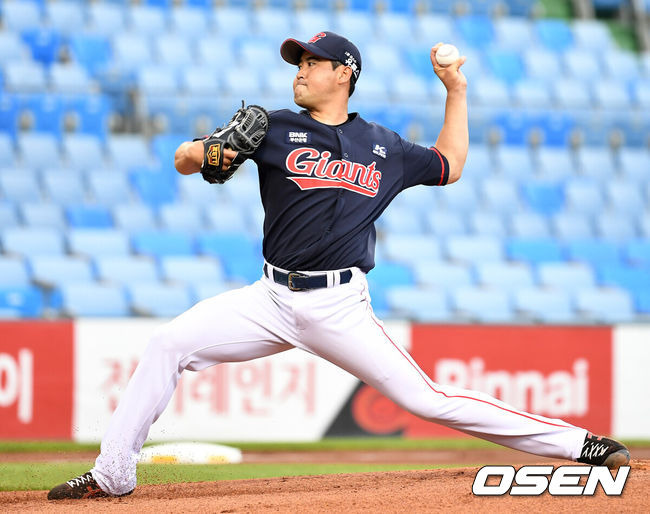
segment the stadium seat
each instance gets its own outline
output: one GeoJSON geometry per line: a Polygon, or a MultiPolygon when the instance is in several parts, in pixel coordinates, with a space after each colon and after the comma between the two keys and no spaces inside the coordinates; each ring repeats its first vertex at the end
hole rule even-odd
{"type": "Polygon", "coordinates": [[[511,238],[506,243],[506,252],[509,259],[517,261],[522,261],[536,264],[544,262],[555,262],[564,260],[562,249],[556,241],[546,238],[511,238]]]}
{"type": "Polygon", "coordinates": [[[66,164],[76,170],[85,170],[96,169],[99,163],[103,162],[103,151],[100,139],[96,136],[89,134],[66,134],[63,138],[62,145],[66,164]]]}
{"type": "Polygon", "coordinates": [[[447,208],[452,211],[456,211],[467,212],[475,208],[479,201],[475,181],[464,179],[444,187],[444,194],[442,197],[447,208]]]}
{"type": "Polygon", "coordinates": [[[585,81],[596,81],[602,79],[602,65],[598,60],[594,52],[588,50],[578,49],[572,49],[564,52],[564,58],[565,68],[571,76],[577,79],[585,81]]]}
{"type": "Polygon", "coordinates": [[[44,67],[36,62],[27,61],[13,61],[6,64],[3,71],[4,77],[5,90],[10,92],[21,93],[34,93],[47,91],[47,82],[44,67]]]}
{"type": "Polygon", "coordinates": [[[41,169],[45,167],[52,168],[57,168],[60,164],[60,157],[58,143],[54,134],[43,132],[22,133],[18,138],[18,147],[21,158],[21,162],[26,166],[32,169],[41,169]],[[39,152],[33,152],[34,148],[39,148],[39,152]]]}
{"type": "Polygon", "coordinates": [[[29,60],[31,56],[31,52],[28,46],[23,42],[19,36],[19,34],[12,31],[5,30],[5,31],[0,32],[0,65],[13,61],[22,61],[29,60]]]}
{"type": "Polygon", "coordinates": [[[487,62],[490,70],[495,77],[508,84],[516,83],[524,77],[525,73],[524,65],[519,51],[511,50],[498,50],[487,53],[487,62]]]}
{"type": "Polygon", "coordinates": [[[608,206],[616,212],[635,216],[644,211],[646,204],[641,192],[636,184],[626,181],[617,181],[615,182],[609,182],[605,187],[605,192],[608,202],[608,206]]]}
{"type": "Polygon", "coordinates": [[[514,308],[524,316],[538,322],[549,323],[570,323],[575,321],[575,316],[569,294],[566,291],[540,288],[526,288],[518,290],[514,294],[514,308]]]}
{"type": "Polygon", "coordinates": [[[150,231],[157,228],[157,223],[152,209],[142,204],[120,204],[113,207],[113,214],[115,226],[129,233],[133,233],[141,231],[150,231]]]}
{"type": "Polygon", "coordinates": [[[78,121],[77,133],[90,134],[100,138],[103,142],[106,138],[108,131],[108,123],[111,116],[111,111],[108,98],[104,95],[89,95],[91,96],[72,97],[66,107],[67,111],[73,113],[78,121]]]}
{"type": "Polygon", "coordinates": [[[29,264],[31,268],[32,279],[39,287],[50,288],[57,287],[69,283],[77,283],[92,282],[94,279],[92,269],[88,261],[77,257],[61,256],[38,256],[30,259],[29,264]]]}
{"type": "Polygon", "coordinates": [[[555,98],[559,106],[566,109],[575,108],[590,108],[592,105],[592,99],[587,85],[580,80],[568,78],[563,78],[555,80],[552,86],[555,98]]]}
{"type": "Polygon", "coordinates": [[[502,80],[489,78],[484,78],[480,84],[476,84],[474,88],[470,88],[470,98],[481,105],[493,107],[505,107],[510,105],[511,101],[509,90],[507,86],[502,80]]]}
{"type": "Polygon", "coordinates": [[[576,47],[586,50],[596,51],[600,52],[612,48],[613,42],[610,32],[606,24],[598,20],[582,19],[574,19],[571,24],[572,31],[576,47]]]}
{"type": "Polygon", "coordinates": [[[549,50],[535,46],[530,47],[523,47],[522,54],[526,71],[529,78],[539,80],[548,84],[557,80],[557,77],[562,76],[562,70],[560,66],[560,60],[556,54],[549,50]]]}
{"type": "Polygon", "coordinates": [[[113,206],[122,203],[127,203],[132,199],[132,195],[129,182],[126,176],[115,172],[106,171],[104,172],[92,172],[87,178],[89,189],[92,196],[93,202],[105,206],[113,206]]]}
{"type": "Polygon", "coordinates": [[[174,317],[189,309],[192,305],[192,299],[189,291],[186,287],[179,285],[171,285],[155,283],[146,284],[144,283],[138,283],[127,286],[127,291],[130,298],[130,306],[133,312],[137,315],[143,316],[166,317],[174,317]]]}
{"type": "Polygon", "coordinates": [[[506,237],[508,231],[503,217],[500,213],[489,210],[475,210],[469,217],[469,223],[470,229],[467,234],[478,236],[482,236],[495,237],[499,239],[502,239],[506,237]]]}
{"type": "Polygon", "coordinates": [[[629,81],[639,78],[641,72],[637,55],[631,52],[612,48],[604,52],[602,58],[609,76],[621,81],[629,81]]]}
{"type": "Polygon", "coordinates": [[[517,185],[511,180],[501,179],[496,179],[487,180],[482,183],[482,195],[483,203],[490,210],[501,213],[514,213],[520,210],[522,206],[520,200],[517,185]]]}
{"type": "Polygon", "coordinates": [[[64,34],[68,34],[78,30],[85,25],[85,11],[78,1],[59,1],[45,4],[45,17],[47,26],[48,26],[64,34]]]}
{"type": "Polygon", "coordinates": [[[125,170],[138,166],[146,166],[152,163],[152,157],[150,154],[147,143],[142,136],[130,135],[113,135],[108,139],[107,146],[108,154],[112,162],[117,168],[125,170]]]}
{"type": "Polygon", "coordinates": [[[0,287],[0,318],[38,318],[42,316],[44,307],[44,301],[43,294],[37,287],[27,285],[23,286],[14,286],[0,287]]]}
{"type": "Polygon", "coordinates": [[[51,256],[56,255],[62,255],[64,252],[64,246],[62,236],[58,230],[49,228],[19,228],[9,228],[2,231],[2,246],[4,253],[11,254],[20,254],[27,257],[31,257],[43,255],[51,256]]]}
{"type": "Polygon", "coordinates": [[[527,179],[533,176],[534,170],[530,152],[527,148],[522,146],[500,145],[496,152],[496,168],[499,174],[506,177],[519,178],[523,177],[527,179]]]}
{"type": "Polygon", "coordinates": [[[453,264],[446,261],[431,261],[421,261],[414,264],[412,268],[416,283],[426,288],[435,288],[447,291],[460,287],[474,285],[474,279],[468,264],[453,264]]]}
{"type": "Polygon", "coordinates": [[[159,215],[162,228],[167,230],[184,232],[189,233],[197,232],[203,230],[204,224],[199,207],[191,204],[175,203],[173,204],[167,204],[160,207],[159,215]]]}
{"type": "Polygon", "coordinates": [[[4,197],[19,202],[37,202],[41,200],[41,196],[40,187],[35,175],[28,170],[12,169],[8,169],[0,173],[0,191],[2,191],[4,197]]]}
{"type": "Polygon", "coordinates": [[[74,228],[68,231],[67,240],[70,253],[88,257],[113,256],[124,256],[130,254],[130,249],[128,237],[125,233],[117,229],[95,228],[74,228]]]}
{"type": "Polygon", "coordinates": [[[125,28],[125,24],[124,15],[125,11],[122,6],[111,2],[99,2],[88,5],[88,19],[89,17],[88,29],[90,33],[106,36],[110,36],[124,32],[125,28]]]}
{"type": "Polygon", "coordinates": [[[631,296],[623,290],[612,288],[596,288],[592,289],[580,290],[576,293],[576,309],[584,316],[591,320],[604,323],[616,323],[630,321],[634,318],[634,308],[631,296]]]}
{"type": "Polygon", "coordinates": [[[623,146],[619,153],[619,166],[620,170],[625,177],[629,179],[635,180],[637,179],[642,182],[646,182],[648,175],[648,171],[650,168],[650,152],[646,149],[628,148],[623,146]]]}
{"type": "Polygon", "coordinates": [[[412,23],[413,17],[406,13],[397,13],[393,11],[389,12],[385,11],[377,14],[375,19],[379,37],[383,40],[396,44],[403,44],[404,42],[413,43],[413,32],[412,23]]]}
{"type": "Polygon", "coordinates": [[[38,27],[41,21],[41,12],[39,2],[33,1],[24,1],[20,2],[3,2],[2,9],[3,24],[7,29],[19,32],[28,29],[38,27]]]}
{"type": "Polygon", "coordinates": [[[161,258],[160,263],[161,275],[164,280],[194,287],[202,283],[218,283],[224,281],[224,272],[218,260],[208,257],[189,257],[167,256],[161,258]]]}
{"type": "Polygon", "coordinates": [[[133,5],[126,11],[128,23],[128,27],[130,31],[148,36],[154,36],[160,34],[165,33],[167,28],[166,11],[158,7],[147,5],[133,5]]]}
{"type": "Polygon", "coordinates": [[[510,234],[511,236],[519,238],[546,238],[551,236],[546,218],[538,214],[528,213],[518,213],[511,219],[510,234]]]}
{"type": "Polygon", "coordinates": [[[158,59],[162,69],[166,69],[168,74],[172,71],[179,71],[192,64],[194,60],[190,46],[186,37],[178,35],[162,34],[157,37],[154,44],[158,59]]]}
{"type": "Polygon", "coordinates": [[[69,48],[74,61],[85,68],[91,76],[96,76],[106,68],[112,56],[112,49],[108,37],[100,34],[92,33],[76,33],[70,35],[69,42],[69,48]]]}
{"type": "Polygon", "coordinates": [[[492,172],[495,166],[493,156],[491,150],[485,145],[477,145],[470,145],[470,146],[465,164],[463,168],[463,178],[468,177],[483,177],[492,172]]]}
{"type": "Polygon", "coordinates": [[[177,34],[187,40],[192,40],[197,38],[204,34],[208,34],[208,18],[205,14],[205,11],[197,7],[187,5],[173,6],[170,12],[170,27],[173,33],[177,34]]]}
{"type": "Polygon", "coordinates": [[[621,252],[618,244],[614,242],[594,239],[595,240],[569,241],[567,245],[567,258],[573,261],[581,261],[595,265],[614,264],[619,264],[621,259],[621,252]]]}
{"type": "Polygon", "coordinates": [[[609,79],[610,80],[600,80],[593,85],[594,101],[601,107],[605,109],[629,109],[631,105],[631,99],[628,93],[627,85],[621,81],[609,79]]]}
{"type": "Polygon", "coordinates": [[[85,189],[82,180],[77,174],[72,173],[68,173],[63,169],[61,170],[45,170],[42,174],[42,182],[46,193],[49,199],[55,203],[63,204],[79,203],[84,201],[85,195],[85,189]]]}
{"type": "Polygon", "coordinates": [[[613,286],[622,288],[634,295],[638,292],[645,291],[650,291],[650,274],[647,269],[638,267],[620,266],[603,266],[598,273],[598,280],[600,285],[607,286],[613,286]]]}
{"type": "Polygon", "coordinates": [[[542,44],[550,50],[558,52],[564,51],[572,47],[574,43],[571,28],[566,21],[559,19],[553,19],[547,18],[533,21],[537,37],[542,44]]]}
{"type": "Polygon", "coordinates": [[[103,255],[98,255],[94,260],[98,279],[110,283],[121,285],[132,284],[138,282],[146,282],[144,283],[157,282],[159,279],[159,273],[157,268],[153,259],[146,257],[137,257],[126,254],[118,254],[112,255],[107,253],[103,255]]]}
{"type": "Polygon", "coordinates": [[[513,98],[516,103],[523,108],[551,108],[552,102],[551,93],[549,89],[541,80],[535,79],[523,79],[513,85],[512,92],[513,98]]]}
{"type": "Polygon", "coordinates": [[[493,262],[476,263],[476,272],[478,285],[491,287],[508,292],[512,292],[522,288],[532,287],[534,284],[533,274],[529,265],[525,263],[493,262]]]}
{"type": "Polygon", "coordinates": [[[61,300],[61,306],[63,313],[71,317],[121,317],[128,316],[130,312],[122,286],[87,283],[88,284],[65,284],[60,287],[59,292],[61,300]]]}
{"type": "Polygon", "coordinates": [[[111,212],[107,207],[96,205],[68,205],[65,209],[68,224],[71,228],[86,229],[105,229],[113,227],[113,222],[111,212]]]}
{"type": "Polygon", "coordinates": [[[144,255],[156,257],[161,257],[169,255],[189,256],[194,254],[194,242],[192,237],[182,232],[158,231],[147,231],[137,233],[132,236],[132,245],[134,252],[140,255],[144,255]]]}
{"type": "Polygon", "coordinates": [[[415,235],[422,234],[425,232],[423,220],[418,211],[405,207],[395,205],[388,208],[377,222],[377,228],[387,232],[395,232],[403,234],[415,235]]]}
{"type": "Polygon", "coordinates": [[[16,226],[20,224],[17,214],[16,210],[13,204],[5,203],[0,203],[0,226],[7,228],[16,226]]]}
{"type": "Polygon", "coordinates": [[[333,19],[333,31],[339,34],[354,34],[355,41],[363,42],[374,39],[375,35],[375,28],[371,18],[367,13],[356,11],[341,11],[334,14],[333,19]]]}
{"type": "Polygon", "coordinates": [[[508,16],[504,16],[493,21],[495,37],[495,43],[502,48],[512,48],[527,49],[535,46],[533,31],[531,22],[527,19],[522,17],[508,16]]]}
{"type": "Polygon", "coordinates": [[[568,181],[565,187],[567,209],[574,212],[593,215],[601,211],[605,207],[605,203],[601,189],[597,183],[589,180],[579,179],[568,181]]]}
{"type": "Polygon", "coordinates": [[[167,66],[157,65],[148,65],[139,69],[137,77],[137,86],[143,95],[149,96],[156,95],[173,95],[177,93],[179,89],[178,82],[174,73],[173,69],[167,66]]]}
{"type": "Polygon", "coordinates": [[[460,317],[485,323],[506,322],[514,320],[514,314],[507,293],[502,291],[488,288],[472,287],[464,287],[456,290],[451,293],[452,303],[460,317]]]}
{"type": "MultiPolygon", "coordinates": [[[[251,18],[257,34],[266,37],[275,38],[279,35],[288,34],[292,32],[293,24],[292,16],[287,16],[287,8],[281,8],[266,6],[254,10],[251,14],[251,18]]],[[[278,49],[274,47],[275,51],[273,57],[273,61],[277,61],[278,49]]]]}
{"type": "Polygon", "coordinates": [[[578,213],[568,213],[564,212],[558,214],[553,217],[551,222],[553,227],[553,231],[555,236],[563,240],[570,240],[589,239],[595,236],[594,230],[589,215],[585,215],[578,213]]]}
{"type": "Polygon", "coordinates": [[[252,29],[247,9],[239,7],[226,7],[213,10],[213,19],[209,21],[213,28],[213,32],[217,34],[222,34],[228,37],[237,36],[241,35],[243,29],[245,32],[247,27],[252,29]]]}
{"type": "Polygon", "coordinates": [[[595,273],[592,267],[585,263],[540,263],[537,269],[538,279],[540,286],[565,291],[569,293],[578,289],[585,289],[595,287],[596,283],[596,278],[595,273]]]}
{"type": "Polygon", "coordinates": [[[385,236],[382,242],[386,258],[392,261],[411,264],[421,260],[439,260],[441,256],[441,251],[438,241],[429,236],[425,235],[420,236],[404,234],[398,231],[389,231],[385,236]]]}
{"type": "Polygon", "coordinates": [[[154,61],[154,57],[151,45],[145,35],[129,32],[121,33],[119,32],[114,35],[112,40],[113,54],[112,64],[118,72],[135,72],[143,66],[149,65],[154,61]]]}
{"type": "Polygon", "coordinates": [[[557,213],[563,209],[565,201],[564,189],[560,183],[549,181],[529,181],[521,184],[521,195],[526,206],[533,211],[542,215],[547,216],[557,213]]]}
{"type": "Polygon", "coordinates": [[[465,235],[467,232],[467,228],[465,220],[462,213],[443,211],[438,211],[432,210],[425,215],[428,228],[432,235],[439,237],[445,237],[451,235],[465,235]]]}
{"type": "Polygon", "coordinates": [[[30,280],[30,276],[26,265],[24,259],[17,257],[9,257],[0,254],[0,288],[13,287],[23,287],[29,285],[30,280]]]}
{"type": "Polygon", "coordinates": [[[408,319],[421,322],[431,322],[448,320],[451,316],[445,293],[436,289],[425,289],[413,287],[395,287],[387,290],[386,297],[388,305],[391,309],[391,314],[397,316],[401,319],[408,319]]]}
{"type": "Polygon", "coordinates": [[[456,262],[476,263],[481,262],[489,262],[503,260],[504,254],[502,245],[498,238],[486,236],[450,236],[446,242],[446,253],[448,258],[456,262]]]}
{"type": "Polygon", "coordinates": [[[645,239],[630,240],[625,243],[623,249],[625,259],[632,264],[641,266],[650,267],[650,236],[645,239]]]}
{"type": "Polygon", "coordinates": [[[577,154],[578,167],[582,176],[605,181],[612,180],[616,172],[612,153],[608,148],[594,147],[582,147],[577,154]]]}
{"type": "Polygon", "coordinates": [[[476,48],[484,48],[489,46],[492,42],[494,38],[494,28],[491,20],[488,16],[480,15],[471,15],[459,17],[456,22],[456,28],[459,34],[469,46],[476,48]]]}
{"type": "Polygon", "coordinates": [[[20,205],[20,210],[24,225],[29,228],[53,228],[63,230],[66,226],[66,221],[61,206],[57,204],[36,202],[27,202],[20,205]]]}

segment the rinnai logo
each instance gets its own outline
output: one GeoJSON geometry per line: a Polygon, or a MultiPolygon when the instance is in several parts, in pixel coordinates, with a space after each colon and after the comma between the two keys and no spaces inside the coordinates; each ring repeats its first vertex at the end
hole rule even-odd
{"type": "Polygon", "coordinates": [[[549,464],[541,466],[523,466],[517,471],[511,466],[484,466],[477,472],[472,487],[473,494],[479,496],[500,496],[508,493],[513,496],[539,496],[547,490],[551,496],[593,496],[599,484],[607,496],[621,496],[630,471],[630,466],[619,467],[615,479],[608,468],[603,466],[577,466],[571,465],[561,466],[554,470],[549,464]],[[493,481],[499,480],[497,484],[491,485],[487,484],[489,477],[495,477],[493,481]],[[583,486],[580,482],[582,477],[587,477],[583,486]]]}
{"type": "Polygon", "coordinates": [[[561,417],[570,415],[583,416],[587,413],[589,402],[589,365],[586,359],[579,358],[574,361],[570,371],[558,370],[545,375],[538,371],[532,370],[511,372],[504,370],[489,371],[485,369],[485,362],[480,358],[474,358],[467,362],[457,359],[439,359],[435,367],[435,382],[465,389],[479,390],[500,399],[518,409],[552,417],[561,417]]]}
{"type": "Polygon", "coordinates": [[[0,353],[0,408],[10,407],[17,403],[17,417],[20,422],[24,424],[32,423],[33,415],[33,355],[31,351],[27,349],[22,349],[18,351],[17,359],[11,355],[6,353],[0,353]]]}
{"type": "Polygon", "coordinates": [[[312,148],[302,147],[296,149],[289,153],[286,159],[286,167],[290,172],[304,176],[298,177],[286,177],[293,181],[303,190],[322,188],[343,188],[372,198],[377,194],[382,176],[382,172],[376,169],[376,162],[374,161],[368,166],[346,160],[329,160],[332,154],[327,151],[320,152],[312,148]]]}

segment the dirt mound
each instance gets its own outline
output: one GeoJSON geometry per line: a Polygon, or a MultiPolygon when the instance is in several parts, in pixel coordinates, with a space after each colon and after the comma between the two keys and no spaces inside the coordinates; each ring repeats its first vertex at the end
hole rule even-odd
{"type": "Polygon", "coordinates": [[[358,513],[378,512],[387,513],[420,513],[436,511],[455,512],[509,512],[529,510],[535,512],[552,509],[556,512],[647,512],[650,505],[647,494],[650,484],[650,460],[635,460],[623,494],[619,497],[608,497],[599,489],[594,497],[552,497],[547,494],[537,497],[474,497],[471,491],[473,480],[478,468],[467,468],[316,476],[143,486],[137,488],[133,495],[122,498],[109,498],[93,500],[48,502],[44,491],[0,493],[0,512],[133,512],[143,513],[180,512],[259,513],[272,512],[329,513],[333,512],[358,513]]]}

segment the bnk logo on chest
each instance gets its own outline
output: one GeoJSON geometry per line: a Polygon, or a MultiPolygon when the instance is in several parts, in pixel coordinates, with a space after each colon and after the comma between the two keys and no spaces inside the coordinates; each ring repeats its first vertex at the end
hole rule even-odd
{"type": "Polygon", "coordinates": [[[303,144],[307,144],[311,143],[311,132],[303,131],[286,131],[286,143],[303,144]]]}
{"type": "Polygon", "coordinates": [[[330,160],[331,152],[327,151],[320,152],[314,148],[302,147],[296,149],[289,153],[286,159],[286,168],[291,172],[302,176],[296,177],[287,177],[299,186],[301,190],[324,188],[343,188],[370,197],[375,197],[378,191],[382,175],[382,172],[376,169],[376,162],[366,165],[345,160],[330,160]]]}

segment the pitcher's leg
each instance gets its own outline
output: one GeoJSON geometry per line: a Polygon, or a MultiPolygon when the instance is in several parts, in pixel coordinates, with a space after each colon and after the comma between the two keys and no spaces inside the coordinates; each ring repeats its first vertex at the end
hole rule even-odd
{"type": "MultiPolygon", "coordinates": [[[[574,460],[578,457],[587,431],[559,420],[547,418],[520,411],[484,393],[455,388],[434,383],[419,367],[405,350],[391,340],[380,323],[373,317],[367,304],[357,299],[355,308],[347,307],[346,316],[338,316],[335,330],[330,321],[333,317],[319,319],[318,313],[312,315],[312,322],[301,337],[301,342],[307,349],[339,366],[373,387],[405,409],[420,417],[502,445],[540,455],[574,460]]],[[[338,301],[342,305],[350,304],[349,299],[342,298],[338,301]]],[[[363,296],[361,289],[357,295],[363,296]]]]}
{"type": "Polygon", "coordinates": [[[162,413],[174,392],[181,373],[184,369],[199,370],[218,363],[243,361],[277,353],[293,348],[281,335],[282,331],[275,308],[267,301],[262,286],[258,283],[245,288],[229,292],[201,302],[170,322],[157,329],[146,349],[112,417],[101,445],[101,452],[92,471],[93,476],[103,490],[118,495],[131,491],[136,485],[136,466],[138,455],[152,424],[162,413]],[[265,319],[275,316],[274,320],[265,319]]]}

